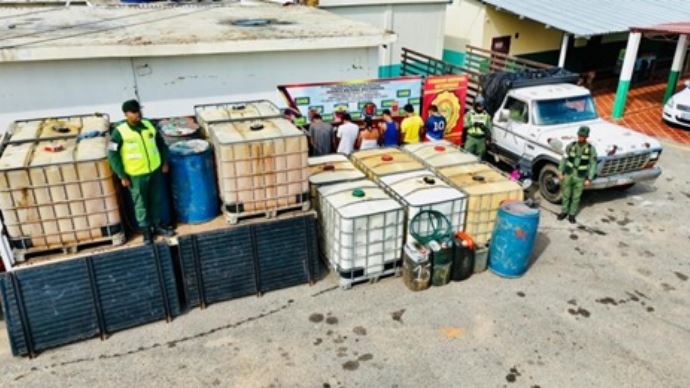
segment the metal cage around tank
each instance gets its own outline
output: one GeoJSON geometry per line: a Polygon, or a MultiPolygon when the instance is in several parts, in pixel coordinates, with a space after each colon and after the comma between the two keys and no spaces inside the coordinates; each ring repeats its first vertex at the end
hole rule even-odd
{"type": "Polygon", "coordinates": [[[319,188],[323,251],[340,280],[342,287],[347,288],[360,281],[398,273],[401,265],[405,216],[403,207],[372,181],[364,179],[319,188]]]}
{"type": "Polygon", "coordinates": [[[118,197],[113,178],[113,173],[106,158],[107,139],[103,136],[80,140],[70,139],[3,144],[1,161],[6,160],[0,168],[0,206],[11,246],[23,252],[60,247],[102,240],[110,240],[118,244],[124,242],[118,197]],[[62,160],[54,162],[49,157],[47,161],[35,161],[37,149],[49,144],[63,146],[62,160]],[[89,155],[94,149],[99,153],[95,156],[89,155]]]}
{"type": "Polygon", "coordinates": [[[282,118],[269,118],[258,120],[249,120],[245,119],[221,121],[210,124],[208,128],[215,154],[218,177],[219,192],[223,202],[222,209],[229,222],[235,223],[243,217],[261,214],[272,217],[279,211],[294,209],[308,210],[310,206],[309,194],[308,149],[306,135],[287,120],[282,118]]]}

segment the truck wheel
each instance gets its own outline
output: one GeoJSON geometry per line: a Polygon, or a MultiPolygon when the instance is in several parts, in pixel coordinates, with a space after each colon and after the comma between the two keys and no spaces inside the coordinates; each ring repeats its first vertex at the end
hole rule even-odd
{"type": "Polygon", "coordinates": [[[558,168],[552,164],[547,164],[540,170],[539,177],[539,188],[541,196],[551,203],[558,204],[561,202],[561,187],[558,178],[558,168]]]}

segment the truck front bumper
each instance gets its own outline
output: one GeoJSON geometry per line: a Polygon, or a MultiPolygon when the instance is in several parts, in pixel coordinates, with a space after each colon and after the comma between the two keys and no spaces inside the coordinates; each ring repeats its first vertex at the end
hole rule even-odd
{"type": "Polygon", "coordinates": [[[653,180],[659,177],[662,172],[660,166],[647,169],[604,177],[595,178],[587,189],[591,190],[596,189],[604,189],[618,186],[622,186],[644,181],[653,180]]]}

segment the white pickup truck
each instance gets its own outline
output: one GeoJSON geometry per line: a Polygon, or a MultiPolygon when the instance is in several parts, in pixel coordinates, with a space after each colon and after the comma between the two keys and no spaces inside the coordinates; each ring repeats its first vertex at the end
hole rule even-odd
{"type": "Polygon", "coordinates": [[[653,180],[661,175],[661,168],[655,166],[663,149],[658,141],[650,137],[604,120],[597,115],[592,97],[588,89],[570,84],[559,84],[532,86],[508,90],[501,106],[494,115],[489,152],[496,159],[518,168],[538,182],[541,195],[547,200],[554,203],[560,202],[561,198],[557,167],[567,145],[577,139],[577,129],[584,124],[590,128],[590,142],[596,147],[598,163],[597,175],[588,189],[601,189],[613,187],[629,187],[640,181],[653,180]]]}

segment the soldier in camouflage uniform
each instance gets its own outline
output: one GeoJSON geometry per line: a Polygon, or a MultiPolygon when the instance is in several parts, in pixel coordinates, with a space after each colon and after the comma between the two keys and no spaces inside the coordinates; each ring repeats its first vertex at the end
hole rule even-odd
{"type": "Polygon", "coordinates": [[[558,216],[558,220],[562,220],[567,217],[571,224],[576,223],[576,215],[578,212],[580,201],[584,188],[590,186],[591,182],[594,178],[597,170],[597,156],[595,147],[587,141],[590,130],[588,126],[581,126],[578,131],[578,140],[570,144],[566,147],[565,154],[559,165],[559,178],[561,182],[562,198],[562,211],[558,216]]]}

